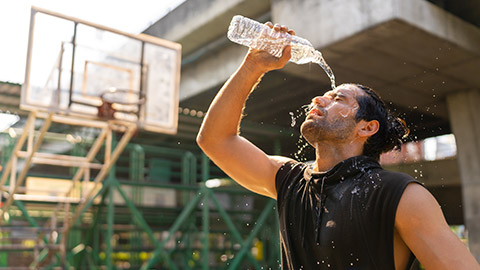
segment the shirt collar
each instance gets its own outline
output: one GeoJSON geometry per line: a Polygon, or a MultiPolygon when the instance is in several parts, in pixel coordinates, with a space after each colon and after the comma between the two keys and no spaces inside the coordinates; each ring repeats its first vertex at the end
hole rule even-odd
{"type": "Polygon", "coordinates": [[[312,166],[307,166],[304,172],[304,178],[308,181],[312,180],[314,184],[318,182],[333,183],[339,182],[344,180],[351,176],[355,175],[361,172],[365,173],[365,172],[374,168],[380,168],[379,162],[372,158],[362,155],[349,158],[340,162],[328,171],[324,173],[314,172],[312,166]]]}

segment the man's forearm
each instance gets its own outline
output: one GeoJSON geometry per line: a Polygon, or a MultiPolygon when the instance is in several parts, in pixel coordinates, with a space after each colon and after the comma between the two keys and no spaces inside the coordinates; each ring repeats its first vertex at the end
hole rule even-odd
{"type": "Polygon", "coordinates": [[[213,101],[205,117],[197,139],[200,144],[208,142],[211,139],[219,140],[226,139],[231,136],[237,135],[242,115],[246,100],[253,89],[257,85],[264,73],[260,68],[256,67],[254,63],[248,62],[248,59],[245,59],[242,64],[223,86],[213,101]]]}

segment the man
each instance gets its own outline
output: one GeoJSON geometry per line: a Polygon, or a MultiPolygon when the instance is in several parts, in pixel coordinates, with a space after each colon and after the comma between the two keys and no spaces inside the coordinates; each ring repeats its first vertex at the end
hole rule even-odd
{"type": "MultiPolygon", "coordinates": [[[[378,164],[379,155],[398,146],[406,130],[403,122],[391,116],[380,99],[370,88],[354,84],[343,84],[321,96],[313,99],[305,121],[301,127],[302,134],[315,149],[316,159],[312,167],[285,157],[270,156],[239,135],[239,128],[246,99],[264,74],[269,71],[282,68],[290,58],[291,49],[288,45],[279,59],[261,51],[250,49],[241,65],[220,90],[209,108],[197,138],[198,144],[217,165],[241,185],[254,192],[276,199],[280,222],[283,269],[409,269],[414,255],[428,269],[480,269],[474,258],[449,228],[437,203],[431,194],[420,184],[407,175],[385,171],[378,164]]],[[[295,34],[284,26],[266,24],[275,30],[295,34]]]]}

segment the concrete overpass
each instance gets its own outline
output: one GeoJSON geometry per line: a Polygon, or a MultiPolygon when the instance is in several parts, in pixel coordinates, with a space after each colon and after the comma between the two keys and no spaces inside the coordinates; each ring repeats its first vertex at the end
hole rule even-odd
{"type": "MultiPolygon", "coordinates": [[[[446,164],[434,163],[429,170],[431,177],[426,185],[437,188],[435,194],[443,206],[449,204],[451,209],[444,207],[448,220],[463,219],[468,229],[470,248],[480,262],[480,200],[476,200],[480,192],[480,111],[476,108],[480,102],[480,1],[475,0],[447,1],[403,0],[293,0],[188,0],[143,32],[181,43],[183,47],[181,90],[181,106],[204,112],[219,88],[240,63],[246,51],[244,47],[229,42],[226,37],[228,23],[234,15],[239,14],[259,20],[284,24],[295,30],[298,35],[308,39],[321,51],[335,73],[338,82],[357,82],[373,87],[410,125],[413,140],[454,132],[457,141],[458,158],[446,164]],[[448,188],[437,178],[442,175],[449,178],[448,188]],[[463,210],[459,218],[458,209],[463,210]]],[[[296,112],[303,104],[307,104],[313,96],[323,94],[329,87],[328,78],[319,66],[289,64],[284,70],[268,73],[248,102],[246,112],[249,121],[289,128],[291,121],[290,112],[296,112]]],[[[279,138],[283,154],[297,151],[296,136],[279,138]]],[[[266,150],[270,146],[260,145],[266,150]]]]}

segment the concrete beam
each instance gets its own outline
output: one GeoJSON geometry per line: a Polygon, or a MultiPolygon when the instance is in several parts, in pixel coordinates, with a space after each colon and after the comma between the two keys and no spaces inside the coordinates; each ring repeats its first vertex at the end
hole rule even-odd
{"type": "MultiPolygon", "coordinates": [[[[410,89],[414,87],[437,91],[437,98],[450,91],[467,88],[465,82],[471,85],[478,84],[478,78],[466,78],[465,71],[473,67],[478,68],[480,64],[480,29],[466,22],[438,7],[424,0],[378,0],[370,1],[354,0],[332,1],[296,1],[274,0],[272,7],[272,20],[285,24],[296,30],[297,34],[310,40],[314,47],[321,50],[326,60],[332,67],[334,72],[345,69],[374,78],[368,80],[377,89],[394,84],[410,89]]],[[[286,70],[291,73],[308,79],[325,80],[324,76],[318,76],[320,69],[316,68],[315,72],[305,72],[312,67],[290,65],[286,70]]],[[[338,78],[342,83],[344,77],[340,74],[338,78]]],[[[422,103],[416,106],[426,106],[422,103]]]]}
{"type": "MultiPolygon", "coordinates": [[[[287,25],[296,31],[297,35],[307,38],[317,48],[323,48],[352,36],[367,29],[392,20],[402,20],[416,27],[480,55],[480,30],[475,26],[465,22],[442,9],[424,0],[372,0],[368,1],[358,0],[319,1],[313,0],[299,1],[273,0],[272,11],[272,20],[287,25]]],[[[394,31],[380,34],[393,37],[398,33],[394,31]]],[[[369,39],[379,39],[383,36],[369,36],[369,39]]]]}
{"type": "MultiPolygon", "coordinates": [[[[287,25],[296,30],[297,34],[310,40],[316,48],[320,49],[331,66],[339,82],[361,82],[373,87],[386,99],[404,107],[415,107],[428,114],[448,118],[443,101],[447,94],[462,89],[467,89],[479,84],[480,77],[468,75],[474,70],[480,68],[480,30],[443,10],[423,0],[376,0],[372,1],[354,0],[320,1],[308,0],[299,1],[271,0],[271,21],[287,25]]],[[[269,1],[252,2],[248,0],[211,1],[202,0],[198,1],[188,1],[144,32],[181,42],[188,61],[182,67],[182,80],[180,90],[180,101],[184,100],[221,85],[241,61],[241,56],[246,50],[242,46],[230,43],[225,36],[229,21],[234,14],[241,14],[255,18],[252,14],[268,13],[269,1]]],[[[300,78],[317,81],[325,85],[329,85],[327,77],[320,67],[313,65],[302,65],[288,64],[283,71],[300,78]]]]}
{"type": "Polygon", "coordinates": [[[231,45],[220,50],[210,57],[204,57],[202,61],[196,61],[188,65],[183,65],[181,73],[180,92],[179,97],[180,101],[199,94],[214,87],[220,88],[218,87],[226,81],[226,80],[238,67],[242,61],[247,51],[247,48],[238,46],[231,45]]]}
{"type": "Polygon", "coordinates": [[[456,137],[460,173],[462,181],[463,203],[464,216],[469,234],[469,245],[472,253],[476,258],[480,262],[480,200],[477,198],[480,193],[480,142],[478,138],[480,138],[480,110],[477,108],[480,103],[480,93],[477,89],[453,94],[448,97],[447,101],[452,129],[456,137]]]}
{"type": "Polygon", "coordinates": [[[144,33],[180,43],[182,44],[182,55],[186,55],[221,36],[226,36],[229,23],[234,15],[241,14],[254,18],[269,12],[270,8],[270,0],[201,0],[189,1],[187,0],[158,21],[146,29],[144,33]]]}

